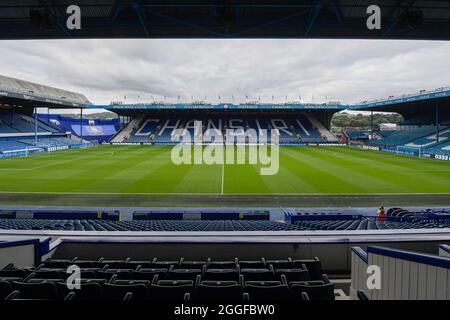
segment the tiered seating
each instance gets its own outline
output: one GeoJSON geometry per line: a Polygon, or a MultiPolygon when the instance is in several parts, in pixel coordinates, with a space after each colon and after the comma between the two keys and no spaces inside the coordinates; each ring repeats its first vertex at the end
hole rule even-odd
{"type": "Polygon", "coordinates": [[[157,131],[158,126],[159,124],[159,120],[155,119],[148,119],[142,122],[141,122],[137,125],[137,129],[133,130],[131,133],[130,137],[125,140],[124,142],[135,143],[146,143],[151,142],[152,135],[154,135],[157,131]]]}
{"type": "Polygon", "coordinates": [[[37,145],[34,138],[31,138],[21,139],[17,141],[28,146],[32,146],[44,148],[46,147],[57,146],[55,147],[67,146],[78,145],[82,143],[80,140],[71,139],[71,138],[64,137],[42,136],[44,137],[39,136],[37,140],[37,145]]]}
{"type": "Polygon", "coordinates": [[[446,141],[448,142],[441,143],[434,146],[427,147],[427,148],[422,151],[430,154],[436,154],[450,156],[450,141],[446,141]]]}
{"type": "Polygon", "coordinates": [[[81,136],[81,132],[84,140],[95,141],[99,143],[109,141],[111,137],[115,135],[120,126],[119,118],[105,119],[93,119],[85,118],[81,121],[79,118],[54,114],[38,114],[37,116],[42,126],[46,126],[49,128],[55,128],[61,132],[70,132],[76,136],[81,136]],[[80,121],[82,125],[80,128],[80,121]]]}
{"type": "MultiPolygon", "coordinates": [[[[3,126],[7,126],[13,129],[13,133],[17,132],[24,133],[30,133],[35,131],[35,126],[34,119],[28,116],[17,114],[13,114],[2,112],[4,113],[0,113],[0,118],[2,122],[3,126]]],[[[40,132],[60,132],[54,128],[47,125],[39,121],[38,122],[37,131],[40,132]]]]}
{"type": "Polygon", "coordinates": [[[430,126],[419,128],[409,130],[397,131],[382,139],[375,141],[371,141],[372,144],[385,146],[396,147],[400,150],[408,151],[413,150],[421,150],[422,153],[446,155],[450,155],[450,128],[443,127],[439,132],[439,143],[436,138],[436,127],[430,126]]]}
{"type": "MultiPolygon", "coordinates": [[[[257,132],[261,129],[278,129],[280,134],[279,141],[282,144],[293,144],[301,142],[310,142],[315,143],[320,142],[324,142],[319,133],[305,116],[299,114],[291,117],[273,115],[266,116],[258,115],[208,115],[207,117],[190,115],[186,116],[181,115],[176,117],[169,115],[144,119],[139,125],[138,129],[133,131],[130,137],[122,142],[140,143],[149,142],[160,144],[174,143],[171,138],[176,126],[179,130],[188,127],[187,129],[193,138],[194,135],[193,120],[201,121],[204,133],[208,127],[208,123],[213,123],[215,127],[225,135],[227,129],[236,129],[236,135],[243,134],[245,129],[253,129],[257,132]]],[[[268,142],[272,138],[268,136],[268,142]]]]}
{"type": "Polygon", "coordinates": [[[37,143],[34,136],[35,129],[35,123],[33,118],[27,115],[23,115],[15,113],[0,112],[0,141],[0,152],[3,153],[23,152],[36,150],[41,151],[51,147],[68,147],[80,144],[80,140],[73,139],[59,135],[52,135],[56,133],[60,133],[60,131],[55,128],[40,121],[37,122],[37,132],[39,133],[37,143]]]}
{"type": "Polygon", "coordinates": [[[371,132],[372,131],[364,130],[345,130],[344,132],[347,137],[351,140],[366,139],[368,139],[371,132]]]}
{"type": "Polygon", "coordinates": [[[103,258],[96,260],[73,259],[69,260],[48,259],[36,268],[17,268],[10,264],[0,271],[0,299],[12,300],[19,299],[74,300],[97,300],[101,299],[112,300],[195,301],[265,301],[334,300],[334,286],[322,272],[320,259],[294,260],[290,258],[279,260],[268,260],[264,258],[250,261],[236,258],[228,261],[216,261],[211,259],[195,261],[188,261],[183,258],[168,261],[155,258],[142,261],[138,261],[127,258],[123,260],[107,260],[103,258]],[[66,271],[70,265],[79,266],[81,273],[81,289],[70,291],[65,283],[69,275],[66,271]]]}
{"type": "Polygon", "coordinates": [[[247,221],[233,220],[206,220],[202,221],[190,220],[148,220],[126,221],[83,220],[57,220],[35,219],[0,219],[0,229],[27,230],[56,230],[79,231],[274,231],[297,230],[295,226],[273,221],[265,221],[251,220],[247,221]]]}
{"type": "Polygon", "coordinates": [[[11,122],[8,121],[5,121],[4,118],[0,117],[0,134],[7,133],[18,133],[19,131],[11,126],[7,124],[11,122]]]}
{"type": "Polygon", "coordinates": [[[420,147],[423,153],[439,154],[444,155],[450,155],[450,128],[445,128],[439,131],[439,141],[437,141],[435,134],[416,140],[409,144],[405,145],[407,147],[420,147]]]}
{"type": "MultiPolygon", "coordinates": [[[[37,124],[38,128],[38,132],[50,132],[55,133],[60,132],[62,131],[54,127],[43,122],[38,118],[37,124]]],[[[32,127],[34,132],[35,120],[33,117],[26,115],[19,115],[22,121],[26,122],[27,124],[31,124],[32,127]]]]}
{"type": "Polygon", "coordinates": [[[181,121],[174,119],[170,119],[169,122],[163,121],[161,122],[162,124],[161,128],[159,132],[155,133],[155,143],[173,143],[172,138],[172,134],[175,129],[169,128],[164,128],[164,125],[175,126],[180,126],[181,121]]]}
{"type": "Polygon", "coordinates": [[[0,152],[10,151],[17,150],[23,150],[29,147],[29,145],[21,142],[14,139],[8,139],[4,138],[6,139],[0,139],[0,152]]]}
{"type": "Polygon", "coordinates": [[[332,217],[321,219],[313,219],[303,218],[291,224],[267,220],[145,220],[123,221],[91,220],[71,220],[65,219],[58,220],[36,219],[0,219],[0,229],[9,230],[55,230],[78,231],[203,231],[277,231],[340,230],[371,230],[394,229],[417,229],[446,228],[450,227],[450,219],[439,219],[436,217],[410,217],[406,216],[390,217],[380,221],[373,217],[361,217],[356,218],[338,219],[332,217]]]}
{"type": "Polygon", "coordinates": [[[436,131],[436,127],[432,126],[426,126],[424,127],[416,128],[414,129],[397,131],[391,134],[385,138],[379,140],[371,141],[371,144],[385,146],[390,146],[394,147],[404,145],[408,143],[418,139],[432,134],[436,131]]]}
{"type": "Polygon", "coordinates": [[[379,221],[375,218],[369,218],[361,217],[360,219],[336,220],[332,219],[328,220],[309,220],[297,221],[293,223],[301,230],[372,230],[395,229],[420,229],[443,228],[450,228],[450,221],[434,219],[422,219],[418,218],[410,219],[396,219],[397,221],[388,218],[387,221],[379,221]]]}
{"type": "MultiPolygon", "coordinates": [[[[254,116],[256,117],[247,117],[248,128],[256,131],[259,136],[263,133],[259,131],[261,130],[266,130],[266,134],[268,134],[271,127],[267,121],[264,117],[260,117],[254,116]]],[[[271,141],[271,135],[267,136],[267,142],[271,141]]],[[[256,140],[258,136],[253,138],[256,140]]],[[[281,141],[281,137],[280,135],[280,139],[281,141]]]]}
{"type": "Polygon", "coordinates": [[[300,230],[372,230],[395,229],[422,229],[445,228],[450,227],[450,214],[446,209],[432,210],[424,210],[413,212],[400,208],[393,207],[387,210],[387,216],[383,218],[375,216],[351,215],[338,212],[330,212],[326,213],[320,212],[292,212],[289,210],[285,212],[285,221],[294,225],[300,230]]]}
{"type": "MultiPolygon", "coordinates": [[[[77,140],[66,137],[56,136],[38,136],[37,143],[34,137],[24,137],[4,138],[0,138],[0,152],[7,152],[28,150],[29,151],[36,150],[40,150],[53,147],[67,147],[79,145],[83,142],[77,140]]],[[[86,141],[82,143],[87,143],[86,141]]]]}
{"type": "Polygon", "coordinates": [[[290,123],[293,128],[295,133],[299,135],[301,137],[301,141],[306,142],[313,142],[311,143],[319,142],[323,142],[322,138],[320,136],[319,132],[315,129],[311,123],[305,116],[301,115],[296,115],[294,119],[290,119],[290,123]]]}
{"type": "Polygon", "coordinates": [[[285,118],[271,118],[270,121],[276,126],[280,128],[280,127],[283,129],[279,129],[279,143],[282,144],[288,144],[297,143],[300,141],[299,140],[296,133],[294,128],[290,123],[289,119],[285,118]]]}
{"type": "Polygon", "coordinates": [[[381,130],[377,132],[384,138],[387,137],[396,132],[395,130],[381,130]]]}

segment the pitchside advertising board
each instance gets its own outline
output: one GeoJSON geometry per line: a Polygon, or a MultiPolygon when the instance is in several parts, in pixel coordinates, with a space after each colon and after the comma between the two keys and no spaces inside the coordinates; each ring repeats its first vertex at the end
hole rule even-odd
{"type": "MultiPolygon", "coordinates": [[[[368,150],[381,151],[386,152],[403,155],[418,156],[418,152],[401,150],[382,148],[374,146],[362,146],[362,149],[368,150]]],[[[420,156],[424,158],[428,158],[445,161],[450,161],[450,156],[447,155],[433,154],[424,153],[420,156]]]]}
{"type": "Polygon", "coordinates": [[[69,149],[69,146],[55,146],[53,147],[48,147],[47,150],[48,152],[52,152],[61,150],[65,150],[69,149]]]}
{"type": "Polygon", "coordinates": [[[443,155],[434,154],[430,155],[431,158],[439,160],[450,161],[450,156],[446,155],[443,155]]]}

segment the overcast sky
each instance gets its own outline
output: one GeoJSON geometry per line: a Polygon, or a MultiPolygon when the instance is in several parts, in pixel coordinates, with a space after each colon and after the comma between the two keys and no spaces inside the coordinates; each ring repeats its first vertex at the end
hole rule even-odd
{"type": "Polygon", "coordinates": [[[323,102],[325,98],[346,103],[355,103],[362,100],[412,92],[450,85],[450,42],[333,40],[61,40],[57,41],[0,41],[0,74],[83,93],[95,104],[107,104],[112,100],[121,100],[125,102],[142,102],[167,97],[167,102],[176,102],[179,95],[181,101],[202,100],[206,97],[209,102],[218,102],[219,94],[222,102],[244,102],[246,94],[250,100],[272,101],[272,95],[276,101],[298,100],[300,95],[304,102],[323,102]]]}

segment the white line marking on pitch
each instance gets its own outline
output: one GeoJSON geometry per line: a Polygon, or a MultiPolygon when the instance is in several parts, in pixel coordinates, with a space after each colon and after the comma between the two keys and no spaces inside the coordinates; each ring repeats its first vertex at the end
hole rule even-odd
{"type": "MultiPolygon", "coordinates": [[[[450,193],[444,193],[446,192],[442,193],[264,193],[228,193],[223,196],[394,196],[411,195],[409,196],[418,195],[450,195],[450,193]]],[[[108,192],[81,192],[47,191],[1,191],[0,189],[0,194],[41,194],[82,195],[125,195],[123,196],[132,195],[188,195],[192,196],[213,195],[222,195],[216,192],[204,193],[190,193],[186,192],[170,193],[159,193],[153,192],[143,193],[145,192],[137,193],[130,193],[108,192]]]]}
{"type": "Polygon", "coordinates": [[[98,157],[110,155],[114,155],[114,152],[107,152],[109,153],[97,154],[93,154],[87,155],[83,157],[79,157],[72,159],[64,160],[43,165],[35,167],[29,168],[0,168],[0,170],[22,171],[29,171],[46,167],[74,161],[80,160],[88,158],[95,156],[98,157]]]}

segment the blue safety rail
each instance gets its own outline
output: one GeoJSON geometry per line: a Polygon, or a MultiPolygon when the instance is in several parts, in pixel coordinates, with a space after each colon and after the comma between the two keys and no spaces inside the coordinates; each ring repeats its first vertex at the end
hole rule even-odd
{"type": "Polygon", "coordinates": [[[448,253],[449,255],[450,253],[450,247],[449,245],[441,244],[443,245],[439,245],[439,248],[448,253]]]}
{"type": "Polygon", "coordinates": [[[365,252],[362,248],[358,247],[352,247],[351,250],[360,258],[366,263],[368,263],[368,256],[367,252],[365,252]]]}
{"type": "Polygon", "coordinates": [[[368,254],[374,254],[386,256],[393,258],[396,258],[413,262],[425,264],[443,268],[450,269],[450,258],[441,257],[428,254],[421,253],[402,250],[388,248],[375,246],[369,246],[367,250],[368,254]]]}
{"type": "Polygon", "coordinates": [[[163,211],[152,210],[148,211],[137,211],[133,212],[133,220],[270,220],[270,215],[269,211],[249,211],[245,212],[239,211],[200,211],[196,212],[182,211],[163,211]]]}

